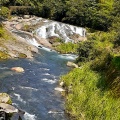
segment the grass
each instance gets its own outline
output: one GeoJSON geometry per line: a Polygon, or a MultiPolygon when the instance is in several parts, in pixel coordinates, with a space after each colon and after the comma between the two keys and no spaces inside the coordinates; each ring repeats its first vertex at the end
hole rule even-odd
{"type": "Polygon", "coordinates": [[[61,53],[77,53],[77,49],[79,46],[79,44],[74,44],[70,42],[68,43],[62,43],[55,48],[55,49],[61,53]]]}
{"type": "Polygon", "coordinates": [[[5,59],[11,58],[10,57],[10,55],[8,53],[8,49],[5,45],[5,43],[8,43],[9,45],[9,41],[16,41],[16,39],[12,36],[10,32],[5,29],[1,23],[0,25],[0,48],[1,46],[0,55],[0,60],[5,59]]]}
{"type": "Polygon", "coordinates": [[[71,72],[66,75],[61,77],[61,81],[64,81],[65,85],[66,90],[67,88],[68,94],[66,97],[66,111],[72,118],[70,119],[75,120],[119,120],[120,118],[120,113],[119,115],[120,109],[120,99],[116,99],[111,96],[110,95],[110,91],[108,90],[107,89],[104,76],[103,76],[99,73],[92,71],[89,64],[85,64],[81,69],[77,68],[72,70],[71,72]]]}
{"type": "Polygon", "coordinates": [[[120,54],[118,54],[114,53],[114,33],[110,32],[95,32],[88,37],[89,41],[86,41],[82,43],[80,43],[78,51],[79,57],[80,58],[76,61],[80,66],[80,68],[76,68],[71,71],[67,74],[63,76],[62,76],[60,80],[64,82],[64,87],[66,90],[66,112],[70,115],[71,119],[72,120],[120,120],[120,54]]]}

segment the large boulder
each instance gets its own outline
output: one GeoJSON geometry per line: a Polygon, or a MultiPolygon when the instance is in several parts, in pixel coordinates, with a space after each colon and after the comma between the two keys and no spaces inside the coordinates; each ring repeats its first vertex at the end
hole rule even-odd
{"type": "Polygon", "coordinates": [[[21,67],[12,67],[11,70],[17,72],[24,72],[24,69],[21,67]]]}

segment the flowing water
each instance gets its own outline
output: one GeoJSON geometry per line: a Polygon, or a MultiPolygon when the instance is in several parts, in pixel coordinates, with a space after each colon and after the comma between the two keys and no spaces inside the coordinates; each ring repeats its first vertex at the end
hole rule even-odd
{"type": "Polygon", "coordinates": [[[26,120],[67,120],[67,118],[64,113],[64,100],[61,96],[59,92],[54,90],[55,87],[57,87],[59,78],[62,75],[68,72],[70,68],[66,67],[66,62],[69,60],[73,60],[72,58],[74,57],[70,56],[67,56],[61,55],[53,51],[52,52],[41,49],[40,49],[38,54],[35,55],[34,59],[24,59],[12,60],[4,61],[0,62],[0,92],[4,92],[8,93],[11,97],[13,102],[13,105],[25,111],[26,112],[23,119],[26,120]],[[22,73],[16,73],[10,70],[10,68],[15,66],[20,66],[24,68],[26,72],[22,73]]]}
{"type": "MultiPolygon", "coordinates": [[[[56,52],[42,46],[42,48],[39,48],[39,53],[34,55],[36,56],[32,59],[21,59],[2,61],[0,63],[0,92],[5,92],[9,94],[11,96],[13,103],[14,106],[23,110],[25,113],[24,117],[21,119],[26,120],[67,120],[67,117],[64,112],[64,99],[58,91],[55,91],[55,89],[58,85],[58,81],[61,75],[65,74],[71,69],[66,66],[67,61],[71,61],[75,60],[76,56],[67,54],[65,55],[59,54],[56,52]],[[26,72],[22,73],[17,73],[10,70],[10,68],[14,67],[15,66],[19,66],[24,68],[26,72]]],[[[65,42],[72,41],[69,37],[69,34],[74,34],[74,33],[82,35],[80,36],[84,36],[83,30],[84,31],[86,30],[85,29],[65,24],[52,21],[45,20],[41,18],[38,19],[33,22],[35,24],[41,21],[45,24],[40,27],[35,31],[37,35],[41,37],[46,38],[53,36],[61,37],[61,38],[65,39],[65,42]]],[[[13,29],[13,32],[22,37],[30,43],[37,47],[39,46],[39,45],[35,39],[36,38],[32,38],[28,35],[21,31],[18,31],[13,29]]],[[[15,117],[14,120],[16,120],[15,117]]]]}
{"type": "Polygon", "coordinates": [[[79,35],[80,36],[85,37],[86,31],[86,29],[84,28],[71,25],[59,22],[54,21],[41,18],[39,18],[31,23],[36,24],[40,23],[38,24],[41,24],[37,26],[39,26],[34,32],[39,36],[42,38],[46,38],[55,37],[61,38],[64,42],[74,42],[74,41],[71,37],[75,34],[79,35]]]}

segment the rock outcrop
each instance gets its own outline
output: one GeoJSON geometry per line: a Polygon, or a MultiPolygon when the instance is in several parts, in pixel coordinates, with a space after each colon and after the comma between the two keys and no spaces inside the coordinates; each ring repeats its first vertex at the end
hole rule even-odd
{"type": "Polygon", "coordinates": [[[12,107],[12,102],[10,96],[6,93],[0,93],[0,120],[9,120],[7,119],[11,120],[9,119],[13,116],[11,115],[17,114],[18,117],[19,118],[14,120],[20,120],[18,119],[22,117],[21,116],[26,112],[24,112],[18,109],[13,106],[12,107]]]}

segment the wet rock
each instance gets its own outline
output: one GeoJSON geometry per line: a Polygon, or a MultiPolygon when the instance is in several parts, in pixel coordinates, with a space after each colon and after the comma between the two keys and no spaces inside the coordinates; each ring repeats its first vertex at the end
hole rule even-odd
{"type": "Polygon", "coordinates": [[[67,64],[67,66],[72,67],[78,68],[78,65],[72,62],[68,61],[67,64]]]}
{"type": "Polygon", "coordinates": [[[17,109],[11,105],[4,103],[0,103],[0,111],[2,111],[6,113],[17,113],[18,111],[18,109],[17,109]]]}
{"type": "Polygon", "coordinates": [[[7,93],[0,93],[0,103],[3,103],[12,104],[12,100],[11,99],[7,93]]]}
{"type": "Polygon", "coordinates": [[[23,15],[24,19],[29,19],[30,17],[30,15],[24,15],[24,17],[23,15]]]}
{"type": "Polygon", "coordinates": [[[65,90],[63,88],[57,87],[56,86],[55,90],[60,92],[64,92],[65,90]]]}
{"type": "Polygon", "coordinates": [[[24,72],[24,69],[21,67],[12,67],[11,70],[17,72],[24,72]]]}
{"type": "Polygon", "coordinates": [[[64,86],[64,82],[63,81],[58,84],[62,87],[64,86]]]}

